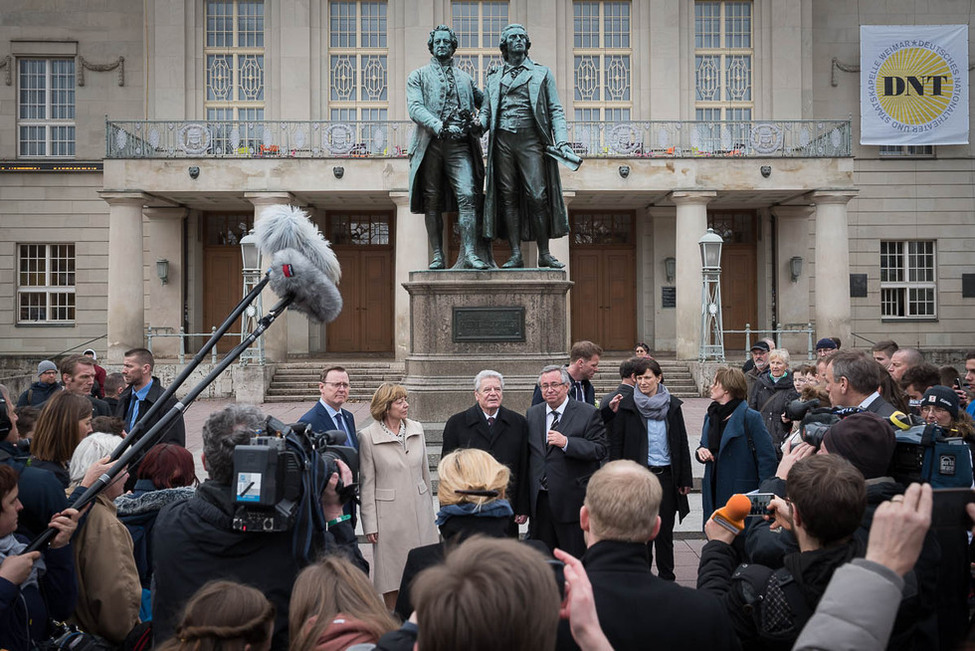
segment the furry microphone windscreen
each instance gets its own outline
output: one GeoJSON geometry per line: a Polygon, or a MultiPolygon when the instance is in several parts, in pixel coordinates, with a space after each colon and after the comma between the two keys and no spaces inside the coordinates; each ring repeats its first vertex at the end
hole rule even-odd
{"type": "Polygon", "coordinates": [[[335,284],[314,264],[306,256],[294,249],[283,249],[274,254],[269,272],[269,283],[272,290],[280,297],[293,296],[292,308],[307,315],[312,319],[319,322],[331,322],[340,314],[343,304],[341,296],[335,284]]]}
{"type": "Polygon", "coordinates": [[[341,269],[336,257],[328,242],[303,210],[294,206],[276,205],[263,210],[254,227],[254,232],[259,241],[261,250],[269,257],[284,249],[293,249],[298,251],[313,265],[326,275],[334,284],[341,280],[341,269]]]}

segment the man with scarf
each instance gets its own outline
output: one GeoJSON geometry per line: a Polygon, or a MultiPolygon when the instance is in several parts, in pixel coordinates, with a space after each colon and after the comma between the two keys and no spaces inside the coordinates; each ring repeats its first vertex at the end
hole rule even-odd
{"type": "Polygon", "coordinates": [[[656,538],[648,542],[649,562],[652,567],[655,548],[658,576],[664,580],[675,581],[674,566],[673,529],[676,514],[682,520],[690,512],[687,496],[692,485],[689,445],[681,407],[682,401],[670,394],[662,382],[662,370],[657,362],[649,358],[631,359],[635,384],[633,391],[627,395],[619,394],[610,401],[608,407],[616,413],[607,424],[609,432],[610,460],[629,459],[649,469],[658,478],[663,490],[659,511],[661,526],[656,538]]]}
{"type": "Polygon", "coordinates": [[[752,649],[791,649],[803,626],[813,613],[835,570],[855,557],[863,555],[863,543],[854,536],[864,514],[867,499],[864,476],[848,461],[835,455],[816,455],[799,460],[789,470],[787,480],[788,500],[776,496],[769,508],[779,526],[792,531],[799,543],[799,551],[785,556],[784,567],[777,570],[758,564],[740,564],[744,560],[734,542],[737,534],[713,519],[706,522],[705,529],[709,542],[702,548],[697,587],[718,596],[725,604],[739,639],[744,647],[752,649]]]}

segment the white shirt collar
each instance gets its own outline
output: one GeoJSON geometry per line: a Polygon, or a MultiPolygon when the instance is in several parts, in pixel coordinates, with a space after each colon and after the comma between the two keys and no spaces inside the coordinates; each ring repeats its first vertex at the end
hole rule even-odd
{"type": "Polygon", "coordinates": [[[880,397],[879,391],[875,391],[866,398],[857,406],[862,409],[866,409],[876,399],[880,397]]]}

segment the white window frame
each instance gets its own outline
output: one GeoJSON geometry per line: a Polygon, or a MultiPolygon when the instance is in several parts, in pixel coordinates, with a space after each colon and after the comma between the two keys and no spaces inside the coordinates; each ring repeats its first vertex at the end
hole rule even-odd
{"type": "Polygon", "coordinates": [[[504,65],[499,48],[501,30],[510,22],[510,6],[507,0],[456,0],[451,3],[451,25],[458,37],[459,45],[454,55],[455,63],[471,75],[479,89],[485,87],[487,74],[495,65],[504,65]],[[460,22],[465,19],[474,23],[474,29],[468,29],[460,22]],[[466,46],[464,40],[470,36],[476,41],[476,45],[466,46]],[[462,10],[468,10],[465,15],[460,14],[462,10]]]}
{"type": "Polygon", "coordinates": [[[77,108],[76,85],[77,64],[74,57],[46,57],[25,56],[17,58],[17,145],[18,159],[74,159],[76,155],[77,140],[76,123],[77,108]],[[24,88],[25,72],[22,67],[29,62],[44,63],[43,88],[32,89],[42,94],[41,98],[32,104],[43,106],[44,117],[22,117],[24,94],[30,91],[24,88]],[[59,105],[69,107],[70,118],[53,118],[55,107],[54,101],[55,91],[52,84],[55,74],[51,65],[55,62],[70,63],[70,71],[67,75],[67,85],[63,89],[67,100],[59,105]],[[32,153],[25,151],[25,141],[20,134],[23,128],[44,130],[43,140],[31,141],[43,144],[43,153],[32,153]],[[51,154],[55,143],[52,133],[58,129],[70,130],[71,137],[58,141],[65,143],[70,153],[51,154]]]}
{"type": "Polygon", "coordinates": [[[756,65],[755,48],[755,3],[745,0],[707,0],[694,3],[695,16],[693,37],[695,45],[693,74],[694,78],[694,103],[696,119],[705,120],[702,116],[709,109],[719,111],[719,121],[754,120],[755,97],[756,93],[755,82],[756,65]],[[697,47],[698,34],[697,15],[697,7],[704,4],[719,5],[719,47],[697,47]],[[750,4],[749,23],[750,30],[749,43],[750,47],[732,47],[727,29],[727,14],[731,5],[750,4]],[[718,100],[706,100],[698,99],[698,68],[697,59],[702,56],[717,57],[719,70],[718,100]],[[748,70],[749,77],[748,90],[749,100],[730,100],[728,76],[728,57],[748,56],[750,62],[748,70]]]}
{"type": "MultiPolygon", "coordinates": [[[[324,84],[325,104],[328,108],[328,121],[349,122],[354,121],[385,122],[388,118],[390,88],[388,75],[390,71],[389,30],[389,3],[381,0],[332,0],[324,13],[326,43],[325,66],[328,71],[328,83],[324,84]],[[372,5],[385,5],[385,31],[380,37],[383,42],[380,46],[363,46],[365,31],[363,27],[364,13],[363,8],[372,5]],[[352,19],[355,45],[345,46],[335,44],[331,26],[333,12],[339,4],[354,7],[352,19]],[[334,82],[332,78],[336,71],[333,61],[334,57],[349,58],[353,61],[355,79],[352,85],[353,99],[333,98],[334,82]],[[385,79],[382,88],[378,93],[382,99],[362,99],[366,91],[362,77],[369,72],[370,61],[382,62],[385,79]]],[[[358,137],[363,138],[379,125],[373,125],[358,137]]]]}
{"type": "Polygon", "coordinates": [[[572,3],[573,19],[574,25],[576,11],[582,4],[598,8],[597,29],[596,35],[598,42],[597,47],[576,47],[576,40],[579,35],[573,26],[572,72],[573,76],[573,113],[575,121],[586,121],[593,118],[598,114],[598,121],[627,122],[631,119],[633,103],[633,8],[631,2],[615,0],[577,0],[572,3]],[[611,34],[606,30],[607,6],[624,6],[628,8],[627,16],[626,47],[606,46],[611,34]],[[578,90],[579,86],[577,60],[581,57],[595,59],[597,63],[596,71],[599,100],[581,99],[578,90]],[[625,60],[628,78],[627,89],[628,99],[607,99],[610,90],[607,78],[607,61],[616,58],[625,60]]]}
{"type": "Polygon", "coordinates": [[[878,154],[880,158],[935,158],[935,150],[933,145],[883,145],[878,148],[878,154]]]}
{"type": "Polygon", "coordinates": [[[77,312],[77,307],[75,299],[77,277],[76,273],[77,257],[75,243],[19,243],[17,249],[17,301],[16,312],[18,325],[71,325],[75,323],[77,312]],[[51,259],[69,260],[68,269],[54,271],[51,259]],[[24,308],[44,310],[39,316],[23,318],[21,313],[24,308]],[[43,305],[25,305],[24,301],[30,296],[38,297],[43,295],[43,305]],[[68,313],[64,318],[53,318],[58,309],[65,309],[68,313]],[[32,275],[42,274],[42,278],[31,280],[32,275]],[[38,262],[43,265],[43,271],[37,271],[38,262]],[[57,275],[64,275],[63,282],[59,283],[57,275]],[[65,253],[64,257],[54,257],[58,253],[65,253]],[[35,261],[35,268],[32,269],[31,261],[35,261]]]}
{"type": "Polygon", "coordinates": [[[886,320],[938,320],[937,256],[937,243],[933,240],[880,240],[880,301],[881,319],[886,320]],[[930,292],[930,301],[917,296],[917,292],[930,292]],[[930,313],[918,310],[919,306],[930,304],[930,313]],[[930,257],[930,265],[922,265],[921,261],[930,257]]]}

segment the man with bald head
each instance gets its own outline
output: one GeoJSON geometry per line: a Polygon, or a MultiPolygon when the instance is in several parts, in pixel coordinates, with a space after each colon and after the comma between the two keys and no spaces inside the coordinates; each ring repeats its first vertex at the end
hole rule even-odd
{"type": "Polygon", "coordinates": [[[891,355],[890,362],[887,368],[894,380],[899,383],[903,377],[904,373],[910,368],[921,364],[925,362],[923,355],[917,349],[911,348],[900,348],[891,355]]]}
{"type": "MultiPolygon", "coordinates": [[[[663,649],[729,649],[737,647],[729,616],[716,597],[654,576],[650,570],[647,542],[655,538],[660,528],[659,511],[663,490],[656,477],[644,466],[630,460],[617,460],[609,463],[593,474],[588,484],[584,504],[580,510],[580,523],[586,538],[587,550],[582,560],[590,580],[600,625],[615,651],[643,650],[652,638],[656,647],[663,649]]],[[[570,635],[568,623],[563,621],[560,625],[557,649],[563,651],[578,649],[570,635]]]]}

